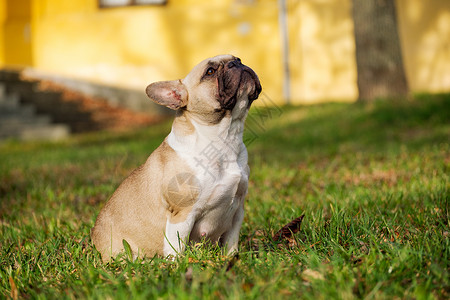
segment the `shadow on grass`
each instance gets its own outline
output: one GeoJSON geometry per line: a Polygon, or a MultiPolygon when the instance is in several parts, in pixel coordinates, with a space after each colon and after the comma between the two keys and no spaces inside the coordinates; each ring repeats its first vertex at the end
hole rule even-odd
{"type": "MultiPolygon", "coordinates": [[[[287,107],[282,107],[280,116],[260,121],[259,132],[254,140],[248,147],[251,154],[260,155],[267,161],[274,159],[286,161],[285,157],[294,158],[300,158],[310,155],[328,156],[350,151],[373,153],[378,153],[388,151],[397,151],[403,147],[416,149],[435,144],[448,143],[450,138],[450,94],[440,94],[436,95],[418,95],[413,100],[387,101],[381,101],[370,104],[322,104],[313,106],[287,107]]],[[[246,132],[247,136],[254,133],[251,129],[246,132]]]]}

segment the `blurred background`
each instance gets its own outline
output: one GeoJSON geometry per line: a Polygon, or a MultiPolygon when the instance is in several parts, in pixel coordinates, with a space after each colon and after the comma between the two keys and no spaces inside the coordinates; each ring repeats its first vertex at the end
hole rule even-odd
{"type": "MultiPolygon", "coordinates": [[[[150,82],[183,78],[195,64],[208,57],[228,53],[238,56],[259,75],[266,95],[275,103],[299,104],[335,101],[356,101],[362,94],[358,73],[362,74],[363,61],[357,59],[358,51],[377,65],[385,52],[393,48],[392,60],[387,59],[386,69],[400,68],[402,72],[394,78],[404,78],[399,85],[404,86],[402,94],[422,92],[445,92],[450,90],[450,1],[434,0],[361,1],[355,0],[212,0],[208,1],[184,0],[0,0],[0,67],[4,70],[18,70],[32,78],[49,79],[72,89],[115,101],[132,110],[154,110],[141,103],[148,100],[127,94],[117,101],[120,90],[141,92],[150,82]],[[361,7],[361,3],[374,3],[380,7],[361,7]],[[378,20],[379,15],[387,15],[386,20],[378,20]],[[380,26],[369,26],[373,20],[380,26]],[[105,91],[104,86],[112,88],[105,91]],[[373,38],[364,40],[366,36],[373,38]]],[[[368,80],[374,82],[374,76],[389,78],[376,65],[368,80]]],[[[382,87],[382,92],[372,97],[384,96],[382,87]]]]}

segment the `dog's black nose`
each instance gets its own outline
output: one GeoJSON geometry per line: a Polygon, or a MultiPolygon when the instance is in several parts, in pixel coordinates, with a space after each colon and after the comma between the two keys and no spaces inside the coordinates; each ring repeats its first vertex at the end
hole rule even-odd
{"type": "Polygon", "coordinates": [[[230,61],[227,65],[228,68],[232,68],[238,66],[242,65],[241,64],[241,60],[238,58],[233,59],[235,60],[230,61]]]}

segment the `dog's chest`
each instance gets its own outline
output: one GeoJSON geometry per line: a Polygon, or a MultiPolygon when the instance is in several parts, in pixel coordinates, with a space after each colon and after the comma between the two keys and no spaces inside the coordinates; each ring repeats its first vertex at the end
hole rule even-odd
{"type": "Polygon", "coordinates": [[[199,209],[203,210],[218,209],[229,209],[236,205],[234,198],[239,197],[246,194],[248,182],[247,160],[245,155],[240,156],[228,155],[224,155],[213,160],[206,161],[207,164],[201,164],[198,157],[193,157],[187,158],[188,162],[191,166],[200,184],[200,192],[199,197],[196,201],[199,209]]]}
{"type": "Polygon", "coordinates": [[[242,209],[244,198],[247,192],[248,182],[248,175],[245,169],[230,168],[222,173],[221,177],[214,182],[205,180],[202,186],[203,192],[197,201],[195,209],[200,212],[200,216],[197,220],[193,228],[191,235],[191,240],[198,241],[203,238],[207,238],[213,241],[218,241],[222,235],[232,227],[234,218],[238,209],[242,209]]]}
{"type": "Polygon", "coordinates": [[[179,144],[171,143],[172,138],[169,134],[168,142],[175,150],[180,157],[189,165],[194,176],[199,184],[199,193],[192,212],[198,215],[195,224],[191,233],[191,240],[196,241],[200,240],[204,237],[215,241],[219,240],[220,236],[231,228],[234,217],[238,209],[242,209],[242,202],[247,192],[248,182],[247,151],[242,143],[228,143],[225,141],[208,142],[196,147],[188,146],[181,148],[179,144]]]}

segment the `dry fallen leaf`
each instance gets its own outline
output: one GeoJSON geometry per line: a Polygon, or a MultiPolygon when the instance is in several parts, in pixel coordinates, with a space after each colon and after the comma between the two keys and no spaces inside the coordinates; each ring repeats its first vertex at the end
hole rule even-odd
{"type": "Polygon", "coordinates": [[[297,233],[300,229],[301,224],[304,217],[304,215],[301,215],[301,216],[293,220],[289,223],[282,227],[272,238],[273,241],[279,241],[280,239],[284,239],[289,240],[289,239],[293,234],[297,233]]]}
{"type": "Polygon", "coordinates": [[[15,300],[18,299],[18,290],[14,281],[12,277],[9,277],[9,281],[11,288],[11,292],[10,294],[11,298],[15,300]]]}

